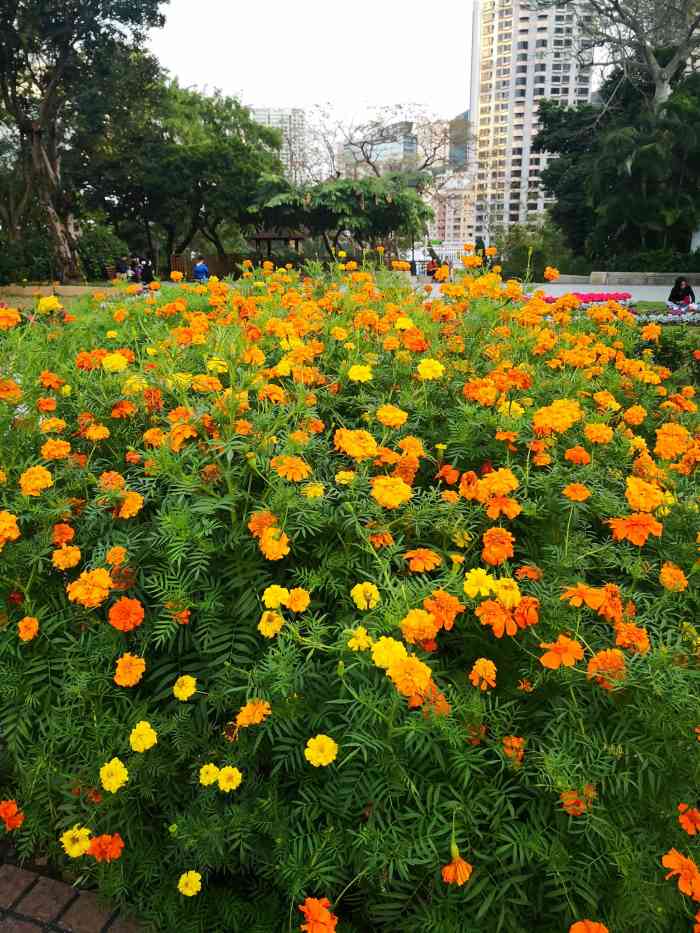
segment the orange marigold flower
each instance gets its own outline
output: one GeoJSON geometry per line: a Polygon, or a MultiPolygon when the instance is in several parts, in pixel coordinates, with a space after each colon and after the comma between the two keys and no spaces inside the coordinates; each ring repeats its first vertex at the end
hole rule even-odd
{"type": "Polygon", "coordinates": [[[117,660],[114,678],[115,683],[120,686],[129,687],[135,686],[141,679],[146,668],[145,659],[126,653],[117,660]]]}
{"type": "Polygon", "coordinates": [[[409,562],[409,569],[414,572],[421,572],[430,571],[441,565],[443,561],[440,555],[427,548],[417,548],[404,553],[403,558],[409,562]]]}
{"type": "Polygon", "coordinates": [[[124,632],[130,631],[142,624],[144,617],[144,610],[142,605],[139,600],[125,597],[122,597],[110,607],[108,615],[108,621],[114,628],[124,632]]]}
{"type": "Polygon", "coordinates": [[[576,585],[566,588],[559,600],[568,600],[571,605],[578,608],[585,604],[589,608],[597,611],[603,603],[603,595],[601,591],[595,588],[582,583],[577,583],[576,585]]]}
{"type": "Polygon", "coordinates": [[[645,654],[649,651],[650,647],[649,637],[646,629],[629,622],[620,621],[615,625],[616,641],[616,645],[621,648],[625,648],[630,649],[637,653],[645,654]]]}
{"type": "Polygon", "coordinates": [[[267,527],[262,533],[259,539],[259,547],[264,556],[269,560],[279,560],[289,554],[289,540],[286,534],[280,529],[276,527],[267,527]]]}
{"type": "Polygon", "coordinates": [[[422,701],[428,690],[432,679],[431,670],[425,663],[414,657],[408,656],[394,661],[388,669],[387,674],[401,694],[409,698],[418,697],[422,701]]]}
{"type": "Polygon", "coordinates": [[[101,489],[108,491],[120,490],[125,488],[126,482],[123,476],[119,473],[115,471],[104,471],[99,478],[99,484],[101,489]]]}
{"type": "Polygon", "coordinates": [[[498,527],[487,529],[482,538],[483,543],[482,556],[483,561],[492,566],[500,564],[514,555],[513,544],[515,540],[514,536],[508,531],[498,527]]]}
{"type": "Polygon", "coordinates": [[[586,438],[590,443],[603,445],[609,443],[613,437],[613,431],[608,424],[601,423],[592,423],[586,425],[584,429],[584,434],[586,438]]]}
{"type": "Polygon", "coordinates": [[[685,452],[692,442],[691,436],[685,427],[676,423],[670,422],[662,425],[656,431],[656,443],[653,451],[662,459],[667,460],[672,460],[685,452]]]}
{"type": "Polygon", "coordinates": [[[113,585],[109,572],[101,567],[90,571],[83,571],[78,579],[69,584],[67,588],[68,599],[72,602],[76,602],[87,608],[95,608],[106,600],[113,585]]]}
{"type": "Polygon", "coordinates": [[[635,476],[629,476],[626,480],[626,490],[625,495],[631,509],[638,512],[651,512],[663,504],[664,500],[664,492],[657,486],[647,482],[635,476]]]}
{"type": "Polygon", "coordinates": [[[460,887],[469,880],[473,871],[473,866],[462,858],[458,854],[452,858],[451,862],[443,866],[441,870],[442,880],[447,884],[455,884],[460,887]]]}
{"type": "Polygon", "coordinates": [[[291,611],[298,614],[306,611],[310,604],[310,595],[308,591],[302,588],[292,588],[289,592],[285,605],[291,611]]]}
{"type": "Polygon", "coordinates": [[[540,603],[537,598],[529,596],[524,596],[520,601],[514,612],[514,619],[519,628],[524,629],[535,625],[539,623],[539,617],[540,603]]]}
{"type": "Polygon", "coordinates": [[[440,627],[448,631],[452,629],[456,616],[465,610],[465,606],[456,597],[442,590],[436,590],[423,600],[423,605],[426,610],[434,616],[436,624],[440,627]]]}
{"type": "Polygon", "coordinates": [[[105,557],[105,561],[109,564],[116,567],[121,565],[125,562],[127,555],[127,549],[121,546],[114,546],[107,550],[105,557]]]}
{"type": "Polygon", "coordinates": [[[578,445],[566,450],[564,456],[566,460],[577,465],[588,465],[591,461],[591,456],[582,446],[578,445]]]}
{"type": "Polygon", "coordinates": [[[42,458],[46,460],[58,460],[67,458],[71,452],[71,444],[62,440],[54,440],[50,439],[43,444],[40,450],[42,458]]]}
{"type": "Polygon", "coordinates": [[[384,404],[377,409],[376,416],[378,421],[386,427],[394,428],[398,428],[404,425],[408,418],[408,413],[393,405],[389,404],[384,404]]]}
{"type": "Polygon", "coordinates": [[[56,390],[60,389],[64,382],[65,381],[51,371],[44,370],[40,373],[39,380],[40,385],[44,388],[56,390]]]}
{"type": "Polygon", "coordinates": [[[372,435],[363,430],[352,430],[340,428],[334,432],[334,443],[335,449],[347,454],[355,460],[360,461],[374,458],[377,454],[378,446],[376,441],[372,435]]]}
{"type": "Polygon", "coordinates": [[[611,527],[613,540],[627,540],[640,547],[644,545],[650,534],[660,538],[663,528],[662,524],[647,513],[638,512],[624,517],[609,519],[608,523],[611,527]]]}
{"type": "Polygon", "coordinates": [[[52,542],[56,545],[60,546],[68,543],[73,540],[75,533],[74,529],[70,525],[63,523],[58,523],[53,526],[52,533],[52,542]]]}
{"type": "Polygon", "coordinates": [[[585,485],[578,483],[571,483],[564,487],[563,491],[563,495],[571,500],[571,501],[580,502],[587,500],[591,495],[590,489],[585,485]]]}
{"type": "Polygon", "coordinates": [[[522,763],[524,756],[525,739],[521,737],[509,735],[503,737],[503,748],[504,754],[518,765],[522,763]]]}
{"type": "Polygon", "coordinates": [[[565,399],[557,399],[549,405],[539,409],[533,415],[533,428],[536,435],[544,436],[554,433],[563,433],[583,418],[583,410],[577,401],[565,399]]]}
{"type": "Polygon", "coordinates": [[[625,657],[619,649],[606,649],[596,653],[588,662],[587,671],[587,679],[593,679],[604,689],[611,690],[623,680],[626,672],[625,657]]]}
{"type": "Polygon", "coordinates": [[[683,570],[672,562],[666,561],[661,568],[659,576],[659,580],[663,587],[668,590],[674,592],[680,592],[685,590],[688,585],[688,580],[683,570]]]}
{"type": "Polygon", "coordinates": [[[36,405],[38,411],[43,412],[50,412],[55,411],[57,407],[57,403],[55,399],[51,397],[44,397],[38,399],[36,405]]]}
{"type": "Polygon", "coordinates": [[[683,855],[673,848],[662,857],[662,865],[670,870],[666,876],[667,880],[673,877],[677,877],[678,888],[680,892],[691,897],[695,900],[700,900],[700,872],[694,860],[683,855]]]}
{"type": "Polygon", "coordinates": [[[146,446],[157,448],[161,447],[165,442],[166,436],[163,430],[160,428],[155,427],[147,430],[143,433],[143,441],[146,446]]]}
{"type": "Polygon", "coordinates": [[[244,728],[262,723],[271,714],[272,710],[271,706],[267,701],[254,699],[245,704],[237,714],[235,722],[236,727],[240,728],[244,728]]]}
{"type": "Polygon", "coordinates": [[[252,535],[257,538],[260,538],[266,529],[277,526],[279,521],[274,514],[268,511],[261,511],[252,513],[247,526],[252,535]]]}
{"type": "Polygon", "coordinates": [[[434,616],[423,609],[411,609],[399,624],[405,640],[411,644],[432,640],[438,632],[439,628],[434,616]]]}
{"type": "Polygon", "coordinates": [[[525,580],[538,581],[542,578],[543,574],[540,568],[534,565],[524,565],[515,571],[515,578],[520,581],[525,580]]]}
{"type": "Polygon", "coordinates": [[[16,800],[12,799],[5,799],[0,801],[0,819],[3,823],[7,832],[12,831],[20,827],[24,821],[25,815],[19,808],[16,800]]]}
{"type": "Polygon", "coordinates": [[[116,512],[116,517],[125,520],[134,517],[140,511],[143,506],[144,502],[143,496],[136,492],[132,491],[127,491],[123,496],[120,504],[116,512]]]}
{"type": "Polygon", "coordinates": [[[64,545],[52,553],[52,562],[54,567],[61,570],[66,570],[76,566],[81,561],[81,550],[77,547],[64,545]]]}
{"type": "Polygon", "coordinates": [[[583,659],[584,653],[582,645],[577,641],[564,635],[559,635],[556,642],[550,643],[540,643],[540,648],[546,649],[545,654],[541,656],[540,663],[545,667],[549,669],[556,670],[561,666],[572,667],[579,661],[583,659]]]}
{"type": "Polygon", "coordinates": [[[623,418],[628,425],[637,426],[643,422],[647,415],[647,411],[640,405],[634,405],[627,409],[623,414],[623,418]]]}
{"type": "Polygon", "coordinates": [[[312,473],[311,468],[301,458],[294,456],[283,455],[274,457],[271,461],[271,467],[277,474],[283,478],[294,482],[298,482],[307,479],[312,473]]]}
{"type": "Polygon", "coordinates": [[[512,520],[518,516],[521,512],[522,508],[516,500],[506,496],[491,496],[486,502],[486,514],[492,520],[498,520],[503,515],[512,520]]]}
{"type": "Polygon", "coordinates": [[[679,815],[678,820],[680,825],[688,835],[694,836],[700,832],[700,811],[696,808],[691,808],[687,803],[679,803],[678,808],[679,815]]]}
{"type": "Polygon", "coordinates": [[[114,835],[105,834],[91,838],[87,854],[93,857],[99,862],[110,862],[119,859],[124,847],[124,843],[119,833],[112,834],[114,835]]]}
{"type": "Polygon", "coordinates": [[[576,790],[565,791],[560,794],[560,799],[563,809],[568,815],[575,816],[579,816],[586,812],[588,806],[587,801],[581,798],[576,790]]]}
{"type": "Polygon", "coordinates": [[[25,642],[33,640],[38,635],[39,629],[39,622],[37,618],[32,616],[24,616],[18,623],[18,635],[21,641],[25,642]]]}
{"type": "Polygon", "coordinates": [[[303,915],[306,922],[302,924],[300,929],[306,933],[334,933],[339,919],[330,910],[330,901],[326,898],[319,899],[315,898],[307,897],[304,903],[299,908],[303,915]]]}
{"type": "Polygon", "coordinates": [[[484,658],[480,658],[475,661],[469,676],[469,679],[473,686],[478,688],[482,691],[496,687],[496,665],[490,660],[484,658]]]}
{"type": "Polygon", "coordinates": [[[393,536],[389,531],[375,533],[370,535],[369,540],[373,547],[378,550],[384,547],[392,546],[395,542],[393,536]]]}
{"type": "Polygon", "coordinates": [[[489,599],[481,603],[475,610],[475,614],[479,619],[482,625],[486,626],[490,626],[495,637],[500,639],[506,634],[510,636],[516,635],[518,630],[518,626],[510,610],[506,608],[499,602],[489,599]]]}
{"type": "Polygon", "coordinates": [[[575,923],[569,928],[569,933],[609,933],[608,929],[604,924],[586,919],[575,923]]]}
{"type": "Polygon", "coordinates": [[[39,496],[44,489],[50,488],[53,484],[53,478],[50,472],[42,466],[29,467],[20,475],[20,485],[23,496],[35,497],[39,496]]]}

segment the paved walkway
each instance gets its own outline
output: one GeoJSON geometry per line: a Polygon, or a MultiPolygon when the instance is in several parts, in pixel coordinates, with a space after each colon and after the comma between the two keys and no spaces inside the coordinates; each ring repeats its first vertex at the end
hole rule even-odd
{"type": "Polygon", "coordinates": [[[121,917],[93,893],[78,890],[71,886],[5,863],[0,868],[0,933],[141,933],[142,928],[132,921],[121,917]]]}

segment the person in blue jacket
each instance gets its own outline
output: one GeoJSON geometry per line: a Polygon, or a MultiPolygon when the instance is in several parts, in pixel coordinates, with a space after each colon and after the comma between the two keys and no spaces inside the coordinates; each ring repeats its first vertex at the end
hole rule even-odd
{"type": "Polygon", "coordinates": [[[200,256],[197,261],[193,269],[193,277],[197,283],[204,284],[208,281],[209,275],[209,270],[204,257],[200,256]]]}

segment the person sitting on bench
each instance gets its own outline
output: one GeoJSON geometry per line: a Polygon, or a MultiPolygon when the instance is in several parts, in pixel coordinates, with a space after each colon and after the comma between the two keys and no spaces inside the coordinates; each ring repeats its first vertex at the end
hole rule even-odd
{"type": "Polygon", "coordinates": [[[667,301],[667,306],[670,311],[677,313],[697,310],[696,300],[694,292],[687,280],[683,277],[677,278],[667,301]]]}

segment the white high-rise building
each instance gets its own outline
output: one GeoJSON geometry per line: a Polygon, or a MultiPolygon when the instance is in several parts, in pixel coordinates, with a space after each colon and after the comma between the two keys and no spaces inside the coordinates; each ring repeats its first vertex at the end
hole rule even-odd
{"type": "Polygon", "coordinates": [[[301,180],[305,167],[306,145],[306,123],[304,109],[295,109],[254,108],[250,107],[251,117],[261,125],[279,130],[282,135],[282,147],[280,153],[280,158],[285,168],[285,173],[289,179],[295,182],[301,180]]]}
{"type": "Polygon", "coordinates": [[[547,154],[532,152],[532,143],[538,129],[538,108],[540,100],[547,98],[571,105],[589,102],[591,95],[593,52],[585,45],[578,22],[583,13],[570,5],[542,9],[524,0],[475,0],[472,39],[471,97],[470,110],[477,137],[476,149],[477,165],[475,235],[488,240],[496,230],[514,223],[524,223],[543,211],[548,203],[539,184],[540,171],[547,165],[547,154]]]}

